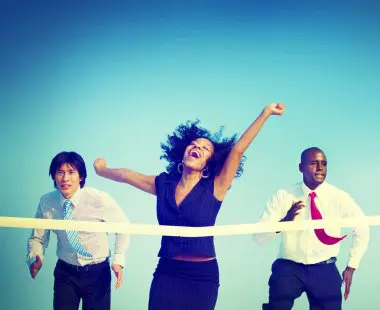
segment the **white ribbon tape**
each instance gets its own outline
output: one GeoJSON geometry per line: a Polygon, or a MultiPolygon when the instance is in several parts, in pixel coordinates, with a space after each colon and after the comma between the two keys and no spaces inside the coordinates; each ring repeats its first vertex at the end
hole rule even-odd
{"type": "Polygon", "coordinates": [[[194,227],[172,226],[124,223],[105,222],[73,221],[29,218],[7,217],[0,217],[0,227],[19,228],[28,228],[83,231],[98,232],[121,233],[143,235],[157,235],[174,236],[191,237],[214,236],[231,235],[260,233],[282,231],[287,231],[334,227],[341,227],[374,226],[380,226],[380,215],[376,216],[369,216],[361,218],[350,218],[331,220],[325,220],[281,222],[271,222],[251,224],[228,225],[205,227],[194,227]]]}

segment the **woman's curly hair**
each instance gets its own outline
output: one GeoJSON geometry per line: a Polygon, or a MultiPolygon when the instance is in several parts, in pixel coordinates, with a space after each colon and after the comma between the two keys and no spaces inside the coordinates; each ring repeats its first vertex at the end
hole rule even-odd
{"type": "MultiPolygon", "coordinates": [[[[214,134],[212,134],[207,130],[197,125],[201,122],[197,120],[195,121],[188,121],[184,124],[179,125],[171,135],[168,135],[167,141],[160,144],[164,154],[160,156],[160,159],[165,159],[168,163],[166,169],[169,174],[174,175],[178,175],[180,174],[177,169],[178,164],[182,162],[184,153],[187,146],[193,141],[199,138],[205,138],[212,142],[214,146],[214,154],[209,160],[207,164],[210,177],[214,177],[219,175],[227,157],[233,146],[236,142],[237,138],[236,134],[229,138],[222,138],[223,126],[214,134]]],[[[238,167],[235,177],[240,177],[243,172],[243,163],[245,159],[244,155],[238,167]]]]}

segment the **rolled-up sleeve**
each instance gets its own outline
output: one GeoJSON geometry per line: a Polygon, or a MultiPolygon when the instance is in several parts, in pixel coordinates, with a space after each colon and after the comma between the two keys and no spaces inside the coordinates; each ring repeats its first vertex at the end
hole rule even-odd
{"type": "MultiPolygon", "coordinates": [[[[50,229],[33,229],[30,237],[27,243],[27,253],[26,262],[29,266],[36,260],[36,256],[39,256],[42,261],[43,261],[45,250],[48,247],[50,235],[50,229]]],[[[43,202],[40,200],[36,213],[35,218],[40,219],[45,218],[43,214],[42,209],[43,202]]]]}
{"type": "MultiPolygon", "coordinates": [[[[280,189],[272,198],[272,199],[268,201],[266,208],[261,217],[259,223],[279,222],[283,217],[283,210],[282,206],[284,198],[284,194],[280,189]]],[[[265,233],[257,233],[253,234],[253,238],[255,242],[260,243],[265,243],[273,240],[277,237],[278,233],[274,232],[267,232],[265,233]]]]}
{"type": "Polygon", "coordinates": [[[351,248],[349,252],[348,262],[347,266],[357,269],[364,254],[368,246],[370,233],[369,232],[369,225],[361,221],[362,219],[365,220],[365,215],[359,206],[351,197],[352,196],[347,195],[343,200],[342,207],[344,211],[344,218],[354,218],[358,219],[358,222],[362,222],[358,226],[352,227],[353,236],[352,237],[352,243],[351,248]]]}
{"type": "MultiPolygon", "coordinates": [[[[129,224],[130,222],[128,218],[124,213],[120,207],[113,198],[111,198],[108,194],[104,194],[104,206],[105,204],[104,220],[107,222],[115,222],[129,224]]],[[[120,265],[124,267],[125,265],[125,254],[130,244],[130,234],[125,234],[115,233],[114,253],[112,261],[115,265],[116,264],[120,265]]]]}

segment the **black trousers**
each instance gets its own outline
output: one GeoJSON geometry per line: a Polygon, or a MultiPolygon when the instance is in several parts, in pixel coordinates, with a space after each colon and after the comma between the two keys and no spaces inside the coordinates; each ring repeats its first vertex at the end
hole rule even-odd
{"type": "Polygon", "coordinates": [[[219,271],[216,259],[210,261],[200,262],[193,262],[181,261],[165,258],[161,258],[156,269],[151,286],[149,300],[148,310],[214,310],[217,300],[219,284],[219,271]]]}
{"type": "Polygon", "coordinates": [[[342,279],[335,263],[322,263],[311,265],[306,265],[283,259],[277,259],[272,266],[272,273],[269,282],[269,303],[263,305],[263,310],[287,310],[292,309],[295,299],[301,296],[304,291],[307,295],[310,306],[310,310],[342,310],[342,292],[341,294],[342,279]]]}
{"type": "Polygon", "coordinates": [[[54,272],[54,310],[77,310],[81,299],[82,299],[82,310],[110,310],[111,276],[110,268],[108,260],[98,264],[79,267],[68,264],[61,260],[58,260],[54,272]]]}

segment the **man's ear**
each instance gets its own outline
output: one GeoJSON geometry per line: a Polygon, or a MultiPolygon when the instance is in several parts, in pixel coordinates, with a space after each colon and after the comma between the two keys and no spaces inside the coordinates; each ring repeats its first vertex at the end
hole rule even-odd
{"type": "Polygon", "coordinates": [[[302,163],[299,163],[299,170],[302,174],[304,172],[303,165],[302,163]]]}

